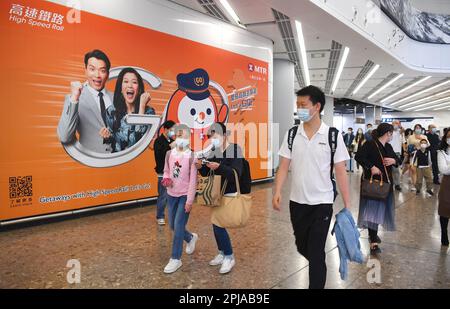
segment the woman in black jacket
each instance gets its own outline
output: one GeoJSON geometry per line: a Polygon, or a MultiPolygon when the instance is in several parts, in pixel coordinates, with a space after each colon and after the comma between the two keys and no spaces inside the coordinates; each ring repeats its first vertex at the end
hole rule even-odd
{"type": "MultiPolygon", "coordinates": [[[[236,171],[239,179],[241,177],[243,168],[243,156],[241,148],[236,144],[230,144],[227,137],[229,134],[224,123],[215,123],[210,127],[208,134],[213,145],[213,149],[207,160],[210,163],[202,164],[202,160],[198,160],[196,164],[202,177],[208,175],[209,171],[213,170],[217,175],[221,175],[221,189],[223,186],[226,179],[228,181],[223,195],[234,196],[237,194],[237,190],[234,171],[236,171]]],[[[220,272],[222,274],[229,273],[234,266],[235,262],[230,238],[226,229],[213,224],[213,230],[219,252],[217,256],[208,263],[212,266],[221,265],[220,272]]]]}
{"type": "Polygon", "coordinates": [[[393,149],[389,143],[392,139],[394,129],[392,125],[387,123],[382,123],[372,132],[373,140],[365,143],[358,151],[354,159],[363,167],[364,171],[362,177],[369,180],[372,174],[374,179],[381,180],[386,183],[390,183],[390,191],[388,197],[384,200],[376,200],[370,199],[360,196],[360,201],[358,223],[359,228],[368,228],[371,253],[373,254],[381,252],[379,245],[381,241],[378,235],[378,225],[383,225],[384,229],[388,231],[395,231],[395,209],[393,187],[392,166],[398,166],[400,162],[393,149]]]}

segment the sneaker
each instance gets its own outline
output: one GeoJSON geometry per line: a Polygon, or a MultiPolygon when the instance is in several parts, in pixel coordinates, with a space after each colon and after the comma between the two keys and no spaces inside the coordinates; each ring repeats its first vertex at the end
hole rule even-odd
{"type": "Polygon", "coordinates": [[[411,192],[416,191],[417,191],[415,187],[413,186],[412,185],[410,191],[413,191],[411,192]]]}
{"type": "Polygon", "coordinates": [[[173,273],[179,269],[182,265],[182,264],[181,260],[177,259],[172,259],[172,257],[169,261],[169,262],[164,269],[164,273],[171,274],[169,273],[173,273]]]}
{"type": "Polygon", "coordinates": [[[222,264],[224,259],[224,255],[220,252],[214,259],[209,262],[210,267],[211,266],[215,266],[220,265],[222,264]]]}
{"type": "Polygon", "coordinates": [[[224,259],[221,267],[219,271],[220,274],[225,274],[230,272],[234,266],[235,265],[235,261],[234,257],[224,257],[224,259]]]}
{"type": "Polygon", "coordinates": [[[434,196],[434,194],[432,190],[428,190],[426,191],[429,195],[434,196]]]}
{"type": "Polygon", "coordinates": [[[416,191],[416,195],[420,195],[420,191],[416,191]]]}
{"type": "Polygon", "coordinates": [[[396,185],[395,188],[397,191],[401,192],[402,190],[401,186],[400,185],[396,185]]]}
{"type": "Polygon", "coordinates": [[[186,246],[186,253],[188,254],[192,254],[195,250],[196,242],[198,239],[198,234],[194,233],[192,233],[193,236],[191,240],[186,246]]]}
{"type": "Polygon", "coordinates": [[[165,219],[163,218],[159,218],[161,219],[157,219],[157,224],[161,226],[164,225],[165,225],[165,219]]]}

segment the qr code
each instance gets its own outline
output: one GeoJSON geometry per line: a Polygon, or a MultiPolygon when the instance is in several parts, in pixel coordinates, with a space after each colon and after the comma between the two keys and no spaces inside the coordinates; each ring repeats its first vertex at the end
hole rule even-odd
{"type": "Polygon", "coordinates": [[[32,195],[32,176],[19,176],[17,177],[9,177],[9,195],[12,200],[12,198],[27,197],[31,197],[32,195]]]}

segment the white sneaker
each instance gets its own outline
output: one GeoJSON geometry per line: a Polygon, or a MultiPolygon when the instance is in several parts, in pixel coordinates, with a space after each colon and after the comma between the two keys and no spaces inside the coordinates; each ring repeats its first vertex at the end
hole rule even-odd
{"type": "Polygon", "coordinates": [[[219,271],[220,274],[225,274],[230,272],[234,266],[235,264],[235,259],[233,258],[225,257],[223,261],[222,265],[219,271]]]}
{"type": "Polygon", "coordinates": [[[224,259],[224,255],[221,253],[219,253],[214,259],[209,262],[210,267],[211,266],[215,266],[220,265],[222,264],[224,259]]]}
{"type": "Polygon", "coordinates": [[[171,274],[169,273],[173,273],[179,269],[182,265],[182,264],[181,260],[177,259],[172,259],[172,257],[169,261],[169,262],[164,269],[164,273],[171,274]]]}
{"type": "Polygon", "coordinates": [[[163,218],[159,219],[157,219],[157,221],[158,225],[162,225],[160,226],[165,225],[165,219],[163,218]]]}
{"type": "Polygon", "coordinates": [[[194,233],[192,233],[193,236],[191,240],[186,246],[186,253],[188,254],[192,254],[195,250],[196,242],[198,239],[198,234],[194,233]]]}

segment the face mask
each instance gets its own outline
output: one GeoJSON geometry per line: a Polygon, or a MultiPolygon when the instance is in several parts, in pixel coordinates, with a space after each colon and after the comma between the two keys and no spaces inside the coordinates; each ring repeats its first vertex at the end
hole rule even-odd
{"type": "Polygon", "coordinates": [[[398,131],[399,130],[399,126],[397,125],[395,125],[394,128],[395,131],[398,131]]]}
{"type": "Polygon", "coordinates": [[[297,110],[297,114],[300,120],[304,122],[307,122],[311,120],[313,116],[311,115],[310,114],[310,110],[308,109],[298,108],[297,110]]]}
{"type": "Polygon", "coordinates": [[[188,146],[189,144],[189,140],[187,139],[182,138],[178,138],[177,137],[176,142],[177,147],[184,148],[188,146]]]}
{"type": "Polygon", "coordinates": [[[431,130],[434,135],[437,131],[437,129],[436,128],[432,128],[432,130],[431,130]]]}
{"type": "Polygon", "coordinates": [[[447,143],[450,148],[450,138],[447,138],[447,143]]]}
{"type": "Polygon", "coordinates": [[[417,129],[414,131],[416,135],[420,135],[422,132],[422,130],[421,129],[417,129]]]}
{"type": "Polygon", "coordinates": [[[219,148],[221,144],[221,141],[217,138],[212,138],[211,140],[211,144],[214,146],[212,147],[219,148]]]}
{"type": "Polygon", "coordinates": [[[429,146],[426,144],[422,144],[420,145],[422,149],[425,149],[429,146]]]}
{"type": "Polygon", "coordinates": [[[169,131],[168,133],[168,137],[171,138],[173,138],[175,134],[173,131],[169,131]]]}
{"type": "Polygon", "coordinates": [[[352,134],[353,132],[352,131],[348,131],[348,134],[352,134]]]}
{"type": "Polygon", "coordinates": [[[373,132],[372,131],[372,128],[368,128],[367,131],[369,133],[373,132]]]}

